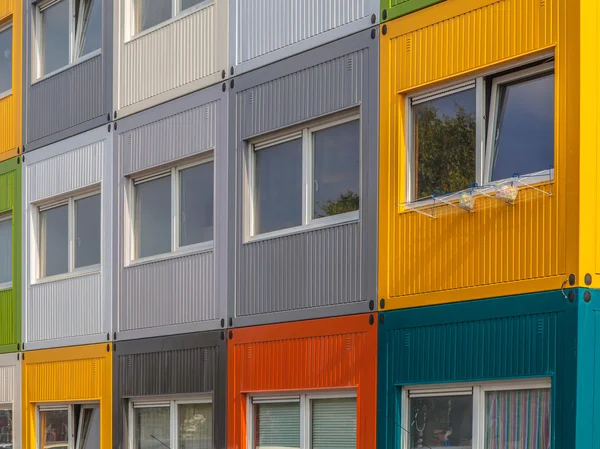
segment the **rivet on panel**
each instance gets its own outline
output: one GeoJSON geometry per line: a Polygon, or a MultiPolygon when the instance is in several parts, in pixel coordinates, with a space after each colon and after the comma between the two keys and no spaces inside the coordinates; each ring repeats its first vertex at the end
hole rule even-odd
{"type": "Polygon", "coordinates": [[[384,9],[382,12],[382,16],[383,20],[386,20],[387,18],[387,10],[384,9]]]}
{"type": "Polygon", "coordinates": [[[220,336],[221,340],[224,340],[225,339],[225,335],[224,331],[221,331],[220,336]]]}
{"type": "Polygon", "coordinates": [[[116,340],[117,340],[117,334],[115,331],[113,334],[113,339],[116,340]]]}
{"type": "Polygon", "coordinates": [[[107,344],[106,348],[107,352],[110,352],[110,344],[107,344]]]}
{"type": "Polygon", "coordinates": [[[233,325],[233,321],[232,317],[230,317],[228,323],[229,323],[229,327],[232,327],[233,325]]]}
{"type": "Polygon", "coordinates": [[[387,34],[387,25],[383,25],[382,30],[382,34],[385,35],[387,34]]]}
{"type": "Polygon", "coordinates": [[[575,298],[575,294],[574,291],[570,291],[568,295],[568,298],[569,302],[573,303],[575,298]]]}
{"type": "Polygon", "coordinates": [[[230,75],[234,75],[234,66],[231,66],[230,69],[230,75]]]}
{"type": "Polygon", "coordinates": [[[117,129],[117,127],[118,123],[116,122],[115,121],[114,126],[115,132],[117,129]]]}
{"type": "Polygon", "coordinates": [[[569,281],[569,285],[573,286],[575,283],[575,276],[574,274],[570,274],[568,279],[569,281]]]}
{"type": "Polygon", "coordinates": [[[380,324],[384,324],[384,314],[379,314],[379,322],[380,324]]]}
{"type": "Polygon", "coordinates": [[[233,337],[233,332],[231,331],[230,330],[228,336],[229,334],[229,339],[232,339],[233,337]]]}
{"type": "Polygon", "coordinates": [[[380,301],[380,308],[383,309],[385,308],[385,299],[381,298],[380,301]]]}
{"type": "Polygon", "coordinates": [[[18,352],[17,356],[17,360],[21,359],[20,358],[20,354],[18,352]]]}
{"type": "Polygon", "coordinates": [[[20,345],[18,342],[17,347],[18,352],[20,349],[20,345]]]}
{"type": "Polygon", "coordinates": [[[17,164],[20,164],[20,157],[17,157],[17,164]]]}
{"type": "Polygon", "coordinates": [[[375,39],[376,37],[376,33],[375,29],[372,29],[371,32],[371,39],[375,39]]]}
{"type": "Polygon", "coordinates": [[[373,311],[375,307],[374,300],[370,300],[369,303],[369,310],[373,311]]]}
{"type": "Polygon", "coordinates": [[[223,319],[221,319],[221,327],[223,328],[225,325],[225,320],[223,319]]]}
{"type": "Polygon", "coordinates": [[[110,121],[111,120],[110,113],[107,113],[107,121],[110,121]]]}
{"type": "Polygon", "coordinates": [[[22,356],[22,360],[26,359],[25,358],[25,354],[23,352],[22,356]]]}
{"type": "Polygon", "coordinates": [[[113,343],[113,351],[116,352],[117,348],[117,347],[116,343],[113,343]]]}
{"type": "Polygon", "coordinates": [[[20,154],[20,149],[21,148],[17,147],[17,154],[20,154]]]}
{"type": "Polygon", "coordinates": [[[592,284],[592,277],[590,273],[587,273],[585,276],[584,280],[585,284],[589,286],[590,285],[592,284]]]}
{"type": "Polygon", "coordinates": [[[114,115],[113,113],[114,119],[117,119],[117,111],[114,111],[114,115]]]}
{"type": "Polygon", "coordinates": [[[22,349],[25,350],[25,343],[22,344],[22,349]]]}
{"type": "Polygon", "coordinates": [[[587,304],[588,303],[591,301],[591,292],[589,291],[585,291],[584,294],[584,300],[587,304]]]}
{"type": "Polygon", "coordinates": [[[225,92],[226,90],[226,83],[223,83],[222,86],[222,91],[225,92]]]}
{"type": "Polygon", "coordinates": [[[111,130],[111,126],[109,123],[108,128],[108,132],[112,131],[111,130]]]}
{"type": "Polygon", "coordinates": [[[226,75],[226,74],[225,70],[222,70],[222,79],[224,79],[226,75]]]}
{"type": "Polygon", "coordinates": [[[23,164],[25,161],[25,157],[23,154],[22,158],[23,164]]]}
{"type": "Polygon", "coordinates": [[[107,340],[110,341],[110,333],[107,333],[107,340]]]}
{"type": "Polygon", "coordinates": [[[234,86],[234,81],[233,78],[230,82],[230,88],[232,88],[233,90],[234,86]]]}
{"type": "Polygon", "coordinates": [[[376,14],[372,14],[371,19],[371,23],[374,24],[375,24],[376,20],[376,14]]]}
{"type": "Polygon", "coordinates": [[[371,314],[369,317],[369,324],[372,325],[374,324],[374,316],[371,314]]]}

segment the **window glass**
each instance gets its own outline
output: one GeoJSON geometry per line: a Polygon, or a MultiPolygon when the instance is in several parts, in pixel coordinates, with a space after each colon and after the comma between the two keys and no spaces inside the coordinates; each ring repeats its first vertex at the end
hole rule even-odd
{"type": "Polygon", "coordinates": [[[139,33],[160,23],[170,19],[172,16],[172,0],[133,0],[134,6],[135,33],[139,33]]]}
{"type": "Polygon", "coordinates": [[[12,26],[0,31],[0,93],[8,91],[12,88],[12,26]]]}
{"type": "Polygon", "coordinates": [[[100,193],[92,196],[86,197],[75,201],[75,231],[76,235],[75,246],[75,268],[87,266],[95,265],[100,263],[101,221],[101,198],[100,193]]]}
{"type": "Polygon", "coordinates": [[[40,50],[41,75],[45,75],[69,64],[69,0],[63,0],[41,11],[41,27],[40,50]]]}
{"type": "Polygon", "coordinates": [[[213,426],[212,404],[180,404],[178,407],[178,449],[213,449],[213,444],[212,432],[213,426]]]}
{"type": "Polygon", "coordinates": [[[76,22],[75,51],[76,59],[101,48],[102,28],[102,0],[77,0],[75,3],[76,10],[75,14],[76,22]]]}
{"type": "Polygon", "coordinates": [[[135,187],[135,229],[136,249],[138,258],[171,252],[171,176],[167,175],[160,178],[139,183],[135,187]]]}
{"type": "Polygon", "coordinates": [[[301,225],[302,221],[302,139],[296,139],[255,151],[255,180],[255,233],[258,234],[301,225]]]}
{"type": "Polygon", "coordinates": [[[13,443],[13,423],[12,410],[0,410],[0,446],[4,449],[12,449],[13,443]]]}
{"type": "Polygon", "coordinates": [[[485,418],[485,449],[493,449],[517,448],[522,449],[548,449],[550,445],[550,389],[534,389],[533,390],[497,391],[486,393],[485,418]]]}
{"type": "Polygon", "coordinates": [[[312,425],[311,434],[311,449],[349,449],[356,448],[356,398],[337,398],[335,399],[321,399],[312,401],[312,410],[311,421],[312,425]]]}
{"type": "Polygon", "coordinates": [[[77,439],[77,449],[100,449],[100,412],[99,408],[83,408],[81,414],[77,439]]]}
{"type": "Polygon", "coordinates": [[[471,394],[462,396],[444,396],[417,398],[410,398],[410,448],[443,446],[465,449],[472,447],[472,427],[473,421],[472,416],[473,408],[471,394]]]}
{"type": "Polygon", "coordinates": [[[40,411],[40,427],[41,449],[68,449],[69,427],[68,410],[53,410],[49,411],[40,411]]]}
{"type": "Polygon", "coordinates": [[[12,279],[12,219],[5,219],[0,221],[0,283],[10,282],[12,279]]]}
{"type": "Polygon", "coordinates": [[[296,403],[274,403],[258,404],[254,406],[255,428],[255,440],[254,449],[300,449],[300,405],[297,401],[296,403]]]}
{"type": "Polygon", "coordinates": [[[136,449],[165,449],[165,446],[170,447],[170,407],[149,407],[147,408],[134,408],[134,414],[136,449]]]}
{"type": "Polygon", "coordinates": [[[68,253],[68,206],[64,205],[41,212],[41,249],[42,271],[42,277],[55,275],[69,272],[68,253]]]}
{"type": "Polygon", "coordinates": [[[313,133],[313,218],[318,218],[359,210],[360,135],[359,120],[349,122],[335,126],[313,133]]]}
{"type": "Polygon", "coordinates": [[[179,245],[184,246],[213,240],[213,212],[214,202],[213,198],[214,168],[214,163],[210,162],[181,170],[180,173],[180,190],[179,245]]]}
{"type": "Polygon", "coordinates": [[[498,105],[495,137],[491,175],[491,180],[498,180],[510,178],[516,173],[521,174],[528,174],[549,169],[554,166],[554,75],[550,74],[545,76],[532,79],[516,81],[499,87],[498,94],[498,105]]]}
{"type": "Polygon", "coordinates": [[[437,191],[454,192],[468,188],[476,179],[476,93],[475,88],[452,94],[413,105],[413,146],[415,154],[414,161],[414,189],[413,200],[430,196],[437,191]]]}
{"type": "Polygon", "coordinates": [[[201,2],[205,0],[181,0],[181,9],[184,10],[201,3],[201,2]]]}

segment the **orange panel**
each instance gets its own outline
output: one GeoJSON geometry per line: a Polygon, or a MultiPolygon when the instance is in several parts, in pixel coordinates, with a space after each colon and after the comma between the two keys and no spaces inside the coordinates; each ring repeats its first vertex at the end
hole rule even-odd
{"type": "Polygon", "coordinates": [[[374,449],[376,440],[377,319],[376,314],[352,316],[238,329],[234,329],[228,344],[228,448],[246,449],[246,403],[248,393],[317,390],[343,388],[355,388],[357,392],[357,449],[374,449]]]}

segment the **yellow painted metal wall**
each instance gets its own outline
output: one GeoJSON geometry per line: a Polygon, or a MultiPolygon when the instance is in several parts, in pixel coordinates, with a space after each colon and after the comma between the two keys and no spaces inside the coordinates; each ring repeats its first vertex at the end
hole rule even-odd
{"type": "Polygon", "coordinates": [[[0,26],[12,20],[13,32],[12,93],[0,99],[0,161],[8,159],[17,155],[17,149],[21,147],[22,97],[22,7],[22,0],[0,0],[0,26]]]}
{"type": "Polygon", "coordinates": [[[100,445],[101,449],[110,449],[112,445],[112,352],[107,344],[94,345],[25,352],[23,360],[22,371],[23,437],[23,448],[36,449],[37,445],[35,420],[36,416],[36,403],[65,403],[81,401],[98,401],[100,405],[101,428],[100,445]]]}
{"type": "Polygon", "coordinates": [[[387,23],[381,29],[381,114],[379,287],[380,297],[386,299],[385,309],[409,307],[548,290],[560,288],[569,273],[577,273],[578,265],[577,249],[579,197],[579,1],[559,0],[450,0],[387,23]],[[510,206],[497,202],[478,212],[447,215],[433,219],[405,209],[406,151],[404,128],[406,95],[420,89],[442,83],[470,79],[483,72],[540,53],[554,50],[556,59],[555,132],[555,177],[552,185],[553,197],[539,196],[510,206]]]}

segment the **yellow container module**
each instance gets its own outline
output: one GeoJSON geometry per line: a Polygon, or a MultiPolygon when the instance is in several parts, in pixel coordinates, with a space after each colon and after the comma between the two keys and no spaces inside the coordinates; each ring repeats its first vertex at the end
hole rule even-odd
{"type": "MultiPolygon", "coordinates": [[[[598,10],[591,0],[449,0],[381,25],[379,284],[380,309],[386,310],[559,289],[568,283],[583,285],[585,276],[578,246],[583,234],[579,231],[580,188],[580,111],[580,77],[584,70],[578,51],[586,28],[580,28],[580,14],[587,8],[598,10]],[[522,142],[532,142],[532,154],[541,154],[534,160],[520,160],[522,142]],[[518,120],[518,110],[532,105],[525,128],[518,120]],[[453,151],[460,161],[457,165],[447,154],[453,151]],[[517,131],[521,130],[521,141],[514,141],[517,131]]],[[[597,154],[597,142],[589,150],[597,154]]]]}
{"type": "Polygon", "coordinates": [[[6,160],[19,154],[21,145],[22,101],[21,89],[22,83],[22,0],[1,0],[0,5],[0,161],[6,160]]]}
{"type": "Polygon", "coordinates": [[[93,345],[34,351],[24,353],[22,363],[23,448],[38,449],[62,446],[78,447],[79,438],[98,438],[96,442],[88,442],[86,447],[98,447],[102,449],[112,448],[112,355],[110,345],[106,344],[93,345]],[[45,429],[41,434],[39,429],[45,429]]]}

